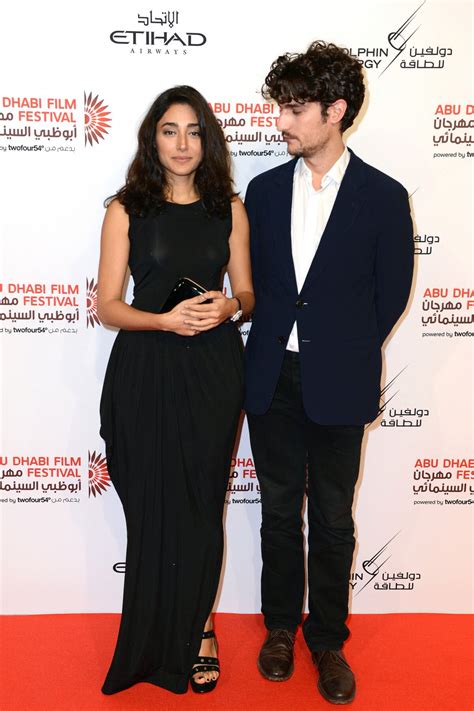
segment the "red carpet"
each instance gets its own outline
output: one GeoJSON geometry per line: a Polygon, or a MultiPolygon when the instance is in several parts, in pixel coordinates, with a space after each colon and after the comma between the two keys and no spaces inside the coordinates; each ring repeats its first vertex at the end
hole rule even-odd
{"type": "MultiPolygon", "coordinates": [[[[112,697],[104,697],[99,690],[113,651],[119,615],[76,615],[14,616],[1,618],[1,689],[0,707],[3,711],[186,711],[198,709],[202,711],[299,711],[338,708],[324,701],[316,691],[316,677],[300,631],[297,636],[295,673],[290,681],[282,683],[268,682],[261,678],[255,666],[255,660],[264,632],[261,616],[218,614],[216,622],[223,673],[217,689],[210,695],[197,696],[190,690],[186,695],[176,696],[151,685],[142,684],[112,697]]],[[[357,698],[347,707],[354,711],[470,711],[474,708],[472,676],[474,666],[472,618],[466,615],[353,615],[350,621],[352,636],[346,647],[347,656],[356,673],[358,684],[357,698]]]]}

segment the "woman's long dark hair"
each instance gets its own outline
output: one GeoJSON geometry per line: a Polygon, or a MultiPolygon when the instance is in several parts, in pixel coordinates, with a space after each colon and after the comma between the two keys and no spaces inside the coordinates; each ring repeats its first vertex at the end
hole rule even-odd
{"type": "Polygon", "coordinates": [[[230,173],[231,169],[230,158],[223,132],[204,97],[192,87],[184,85],[170,88],[159,95],[152,104],[141,125],[138,134],[138,150],[128,170],[125,184],[117,193],[106,200],[106,206],[114,199],[118,199],[129,215],[141,217],[160,212],[164,204],[167,186],[165,170],[160,163],[156,143],[156,125],[172,104],[188,104],[195,112],[199,123],[203,157],[195,176],[195,185],[205,208],[208,213],[223,217],[228,214],[230,199],[236,195],[230,173]]]}

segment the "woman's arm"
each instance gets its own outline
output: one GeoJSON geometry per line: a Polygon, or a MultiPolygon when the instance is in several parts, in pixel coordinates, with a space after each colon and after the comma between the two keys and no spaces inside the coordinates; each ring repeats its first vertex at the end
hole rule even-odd
{"type": "MultiPolygon", "coordinates": [[[[243,314],[248,315],[252,312],[255,305],[255,301],[251,270],[249,238],[249,222],[245,208],[240,198],[235,198],[232,202],[232,207],[233,229],[229,241],[231,256],[227,269],[231,285],[234,304],[235,307],[237,297],[240,301],[243,314]]],[[[235,313],[236,307],[233,312],[235,313]]]]}
{"type": "Polygon", "coordinates": [[[102,228],[101,247],[98,282],[98,318],[105,324],[127,330],[155,330],[174,331],[180,335],[195,336],[195,330],[184,324],[185,316],[183,312],[185,305],[201,301],[203,297],[197,297],[183,302],[166,314],[157,314],[136,309],[126,304],[122,299],[122,295],[128,262],[130,245],[128,236],[129,220],[124,208],[118,201],[114,200],[107,209],[102,228]]]}
{"type": "Polygon", "coordinates": [[[229,238],[230,256],[227,268],[233,296],[229,298],[219,291],[210,291],[205,293],[202,298],[210,298],[214,301],[209,304],[203,304],[195,303],[185,307],[186,318],[185,323],[197,331],[204,331],[215,327],[235,314],[239,308],[239,300],[244,314],[249,314],[253,310],[255,302],[252,283],[249,246],[249,226],[246,212],[242,201],[235,197],[232,201],[232,231],[229,238]]]}

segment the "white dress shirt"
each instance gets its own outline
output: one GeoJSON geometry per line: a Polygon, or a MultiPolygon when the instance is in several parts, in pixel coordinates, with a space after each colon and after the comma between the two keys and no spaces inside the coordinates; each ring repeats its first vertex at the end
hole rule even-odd
{"type": "MultiPolygon", "coordinates": [[[[294,171],[291,222],[291,233],[292,253],[298,291],[300,293],[313,260],[332,210],[341,183],[350,159],[350,154],[346,146],[341,156],[324,176],[321,181],[321,186],[320,190],[315,190],[312,184],[312,174],[303,158],[299,159],[294,171]]],[[[297,325],[295,321],[287,345],[287,349],[295,352],[299,352],[297,325]]]]}

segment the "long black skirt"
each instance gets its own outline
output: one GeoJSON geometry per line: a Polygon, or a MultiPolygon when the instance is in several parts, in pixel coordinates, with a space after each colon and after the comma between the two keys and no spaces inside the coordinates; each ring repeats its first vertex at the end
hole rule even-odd
{"type": "Polygon", "coordinates": [[[185,693],[190,673],[199,650],[204,624],[212,608],[220,576],[223,548],[222,516],[231,458],[242,402],[243,380],[242,345],[240,335],[234,324],[224,323],[215,329],[190,338],[170,333],[121,331],[115,341],[106,373],[101,402],[101,434],[105,441],[109,473],[123,506],[127,528],[127,547],[122,616],[115,652],[102,691],[110,695],[143,680],[177,693],[185,693]]]}

